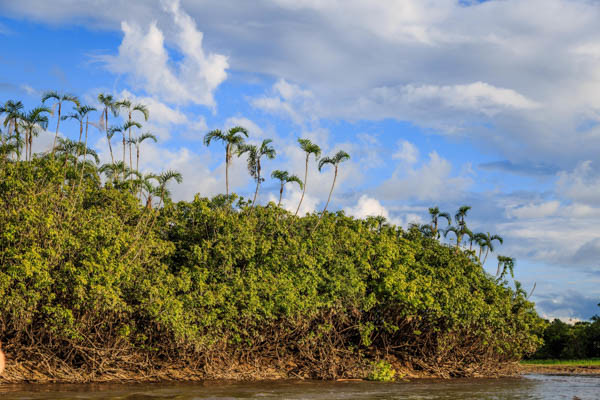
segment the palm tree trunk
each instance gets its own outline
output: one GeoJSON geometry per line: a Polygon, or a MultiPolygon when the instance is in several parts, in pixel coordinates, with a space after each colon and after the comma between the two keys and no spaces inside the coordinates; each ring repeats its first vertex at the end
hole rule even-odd
{"type": "MultiPolygon", "coordinates": [[[[131,169],[133,168],[132,161],[132,151],[131,132],[131,126],[129,129],[129,141],[128,145],[129,149],[130,167],[131,169]]],[[[131,121],[131,111],[129,114],[129,121],[131,121]]]]}
{"type": "Polygon", "coordinates": [[[30,131],[29,136],[29,161],[33,160],[32,159],[32,145],[33,133],[34,132],[30,131]]]}
{"type": "Polygon", "coordinates": [[[489,252],[489,246],[486,250],[486,254],[485,256],[482,264],[484,265],[487,259],[489,252]]]}
{"type": "Polygon", "coordinates": [[[105,118],[105,126],[107,141],[108,142],[111,159],[112,164],[114,164],[114,159],[111,142],[108,133],[108,128],[109,130],[108,123],[108,109],[106,106],[105,109],[104,114],[105,118]]]}
{"type": "Polygon", "coordinates": [[[228,173],[229,161],[230,157],[229,154],[230,150],[230,146],[228,143],[226,146],[226,196],[229,197],[229,184],[228,173]]]}
{"type": "Polygon", "coordinates": [[[337,164],[335,167],[334,178],[326,204],[317,223],[313,229],[313,232],[319,226],[330,201],[333,190],[335,185],[338,172],[337,164]]]}
{"type": "Polygon", "coordinates": [[[305,177],[303,185],[303,190],[299,204],[295,213],[295,215],[298,215],[298,213],[304,197],[306,189],[306,185],[308,168],[308,164],[310,153],[307,153],[305,167],[305,177]]]}
{"type": "Polygon", "coordinates": [[[52,156],[54,159],[54,155],[56,144],[57,138],[59,130],[59,126],[61,115],[61,106],[62,104],[59,100],[58,105],[58,113],[57,126],[54,140],[52,150],[52,156]]]}
{"type": "Polygon", "coordinates": [[[280,190],[280,194],[279,201],[277,205],[279,207],[281,204],[283,191],[284,189],[284,184],[282,180],[280,190]]]}
{"type": "Polygon", "coordinates": [[[258,158],[257,163],[257,183],[255,192],[252,204],[252,207],[254,207],[257,196],[259,190],[260,180],[260,169],[261,171],[260,162],[260,158],[258,158]]]}

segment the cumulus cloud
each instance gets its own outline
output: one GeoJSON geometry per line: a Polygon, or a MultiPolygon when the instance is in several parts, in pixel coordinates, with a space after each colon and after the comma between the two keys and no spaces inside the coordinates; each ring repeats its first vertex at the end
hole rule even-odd
{"type": "Polygon", "coordinates": [[[415,145],[405,140],[398,141],[399,150],[392,155],[392,159],[397,159],[408,164],[412,164],[416,163],[419,157],[419,152],[415,145]]]}
{"type": "Polygon", "coordinates": [[[129,76],[134,84],[150,94],[159,96],[166,101],[177,104],[198,104],[215,107],[213,92],[227,77],[228,60],[225,56],[213,53],[206,53],[203,47],[203,33],[197,30],[195,21],[180,6],[178,0],[164,2],[164,8],[170,15],[176,30],[174,43],[183,56],[181,60],[175,61],[171,58],[165,44],[165,36],[155,20],[146,28],[134,22],[124,21],[120,25],[124,36],[116,56],[105,56],[101,57],[110,71],[129,76]]]}
{"type": "Polygon", "coordinates": [[[403,166],[396,169],[392,177],[383,183],[378,189],[378,194],[387,199],[415,199],[423,201],[434,201],[456,199],[463,195],[468,188],[472,185],[473,181],[470,177],[464,175],[460,176],[452,176],[452,166],[449,161],[441,157],[436,151],[429,153],[429,159],[421,166],[405,168],[403,166]]]}
{"type": "Polygon", "coordinates": [[[290,119],[297,124],[301,124],[307,120],[316,118],[317,103],[312,92],[305,89],[301,89],[298,85],[290,83],[283,79],[279,79],[273,86],[270,95],[255,98],[251,100],[253,106],[268,112],[282,115],[290,119]]]}

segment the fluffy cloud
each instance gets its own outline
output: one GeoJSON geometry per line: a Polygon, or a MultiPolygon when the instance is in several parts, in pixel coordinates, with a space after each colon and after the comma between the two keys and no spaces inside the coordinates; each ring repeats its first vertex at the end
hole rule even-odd
{"type": "Polygon", "coordinates": [[[465,175],[457,176],[452,176],[452,166],[449,161],[441,157],[436,151],[429,153],[429,159],[420,166],[406,168],[402,166],[395,170],[394,174],[378,188],[378,192],[383,198],[391,200],[408,199],[414,199],[422,201],[438,201],[442,200],[447,201],[461,197],[473,182],[472,178],[465,175]]]}
{"type": "Polygon", "coordinates": [[[197,30],[194,20],[180,8],[179,1],[174,0],[164,3],[165,10],[170,14],[176,31],[174,41],[183,58],[179,61],[172,60],[165,46],[165,37],[155,20],[145,29],[134,22],[123,21],[120,26],[124,36],[117,56],[105,56],[101,57],[110,71],[128,75],[136,86],[143,88],[148,93],[160,96],[163,100],[178,104],[192,103],[215,107],[213,92],[227,77],[228,62],[226,56],[211,53],[206,54],[203,48],[203,33],[197,30]]]}

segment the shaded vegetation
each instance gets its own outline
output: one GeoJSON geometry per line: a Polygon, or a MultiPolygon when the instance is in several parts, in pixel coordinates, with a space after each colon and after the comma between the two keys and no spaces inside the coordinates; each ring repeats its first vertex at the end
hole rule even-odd
{"type": "Polygon", "coordinates": [[[558,360],[581,359],[596,359],[600,358],[600,316],[596,315],[589,321],[580,321],[573,324],[569,324],[555,318],[552,322],[546,321],[547,325],[543,333],[544,344],[531,358],[537,360],[543,359],[558,360]]]}

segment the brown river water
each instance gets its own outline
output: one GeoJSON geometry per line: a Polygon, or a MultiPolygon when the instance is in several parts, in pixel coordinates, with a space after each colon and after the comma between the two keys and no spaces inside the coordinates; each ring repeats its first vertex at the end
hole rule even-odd
{"type": "Polygon", "coordinates": [[[394,383],[354,382],[290,381],[248,383],[226,383],[222,382],[163,384],[29,385],[8,385],[0,386],[0,400],[68,399],[108,399],[141,400],[179,399],[186,400],[217,399],[307,399],[313,400],[330,399],[501,399],[600,399],[600,376],[565,376],[528,375],[519,378],[435,380],[418,380],[394,383]]]}

